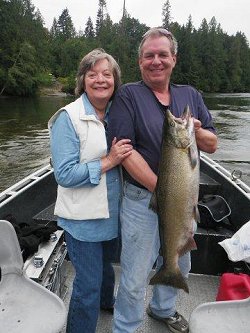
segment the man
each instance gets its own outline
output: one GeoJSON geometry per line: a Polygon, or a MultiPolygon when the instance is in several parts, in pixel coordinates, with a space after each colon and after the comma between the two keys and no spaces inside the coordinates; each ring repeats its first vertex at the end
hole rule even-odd
{"type": "MultiPolygon", "coordinates": [[[[121,210],[122,243],[121,264],[121,277],[115,307],[113,333],[132,333],[139,327],[143,320],[144,306],[144,297],[150,271],[158,256],[159,246],[159,236],[157,215],[148,208],[151,195],[156,186],[162,134],[162,128],[165,111],[168,107],[176,117],[180,117],[186,105],[189,105],[193,114],[198,148],[206,152],[211,153],[217,149],[217,139],[210,114],[203,101],[199,92],[191,86],[178,86],[170,83],[171,74],[176,64],[177,43],[173,35],[163,28],[152,28],[145,34],[139,47],[139,62],[142,78],[140,82],[123,85],[116,95],[110,112],[109,141],[114,137],[118,139],[129,138],[133,146],[132,154],[122,163],[124,170],[124,195],[121,210]]],[[[156,285],[153,291],[153,296],[147,311],[150,316],[165,323],[171,332],[188,332],[188,324],[184,317],[176,311],[175,304],[178,290],[170,286],[156,285]]],[[[183,275],[187,276],[191,267],[190,252],[179,258],[179,265],[183,275]]],[[[159,256],[159,262],[163,259],[159,256]]]]}

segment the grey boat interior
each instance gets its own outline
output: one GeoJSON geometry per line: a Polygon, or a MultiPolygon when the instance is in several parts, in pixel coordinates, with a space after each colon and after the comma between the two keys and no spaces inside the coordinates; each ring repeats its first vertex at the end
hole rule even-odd
{"type": "MultiPolygon", "coordinates": [[[[192,267],[188,282],[190,291],[188,295],[181,290],[177,300],[177,308],[190,322],[190,332],[196,333],[217,332],[236,332],[233,324],[228,328],[226,316],[241,323],[245,320],[245,326],[239,332],[244,333],[250,331],[250,317],[246,315],[250,309],[250,299],[244,302],[234,301],[229,311],[222,303],[218,308],[218,304],[223,302],[215,302],[221,275],[225,272],[231,272],[235,267],[243,271],[247,268],[243,262],[233,263],[229,260],[225,250],[217,243],[232,236],[234,232],[250,220],[250,188],[234,174],[230,173],[220,165],[205,155],[201,153],[201,167],[199,203],[206,196],[220,198],[226,203],[221,221],[217,214],[216,205],[212,208],[207,207],[205,217],[213,218],[216,227],[198,227],[195,237],[198,249],[192,252],[192,267]],[[220,330],[209,330],[204,323],[204,318],[210,319],[209,314],[212,308],[224,322],[220,330]],[[203,318],[202,323],[197,322],[198,318],[203,318]]],[[[34,224],[46,226],[56,224],[56,218],[53,214],[57,188],[53,173],[53,169],[49,164],[1,193],[0,194],[0,219],[4,220],[6,216],[10,214],[16,216],[18,221],[23,222],[28,221],[34,224]]],[[[68,307],[74,275],[74,270],[67,256],[67,249],[64,239],[62,230],[56,230],[51,236],[49,241],[39,245],[39,249],[24,262],[23,270],[29,278],[62,298],[66,307],[68,307]]],[[[159,333],[167,331],[165,324],[158,322],[145,314],[144,323],[136,332],[154,332],[159,333]]],[[[101,311],[98,322],[97,333],[112,331],[112,315],[101,311]]],[[[152,287],[148,286],[144,303],[146,309],[152,294],[152,287]]],[[[118,286],[120,273],[119,258],[114,264],[118,286]]],[[[64,327],[61,332],[66,332],[64,327]]],[[[2,319],[0,313],[0,324],[2,319]]]]}
{"type": "Polygon", "coordinates": [[[0,219],[0,260],[1,272],[0,295],[0,307],[1,311],[0,320],[0,331],[5,332],[20,333],[18,332],[33,333],[57,332],[62,329],[65,322],[67,313],[65,305],[61,299],[54,293],[45,288],[40,284],[32,280],[25,274],[23,274],[23,260],[19,244],[15,230],[11,223],[0,219]]]}

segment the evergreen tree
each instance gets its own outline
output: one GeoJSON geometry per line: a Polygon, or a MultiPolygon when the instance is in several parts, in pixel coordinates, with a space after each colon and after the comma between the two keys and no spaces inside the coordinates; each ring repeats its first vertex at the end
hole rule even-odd
{"type": "Polygon", "coordinates": [[[126,16],[124,16],[117,27],[116,33],[116,37],[113,41],[112,53],[118,61],[121,68],[122,76],[122,81],[125,83],[131,81],[136,81],[141,79],[140,71],[138,65],[138,47],[140,42],[143,35],[148,29],[148,28],[145,24],[141,24],[137,19],[133,18],[126,12],[126,16]]]}
{"type": "Polygon", "coordinates": [[[103,22],[105,18],[106,8],[106,1],[104,0],[99,0],[98,11],[97,11],[96,28],[96,36],[99,36],[101,29],[103,25],[103,22]]]}
{"type": "Polygon", "coordinates": [[[36,77],[37,71],[35,55],[35,50],[29,43],[25,42],[20,45],[20,49],[14,62],[12,66],[8,70],[6,81],[0,93],[1,95],[6,89],[6,92],[12,95],[18,95],[25,96],[34,94],[36,90],[37,86],[36,77]]]}
{"type": "MultiPolygon", "coordinates": [[[[21,55],[25,55],[25,45],[27,46],[27,50],[32,50],[32,55],[35,59],[37,71],[47,66],[49,57],[48,50],[48,36],[47,31],[43,26],[42,20],[40,12],[36,11],[34,7],[29,0],[14,0],[10,1],[0,1],[0,28],[1,32],[0,37],[0,91],[11,93],[11,86],[14,90],[14,85],[9,85],[7,90],[6,82],[14,81],[11,79],[15,77],[14,72],[19,70],[17,59],[20,59],[21,55]]],[[[31,93],[32,89],[36,89],[34,84],[31,89],[24,89],[27,93],[31,93]]],[[[24,56],[22,57],[28,62],[29,58],[24,56]]],[[[32,58],[30,56],[31,66],[33,62],[32,58]]],[[[16,95],[16,90],[12,92],[16,95]]],[[[26,75],[27,79],[30,75],[26,75]]]]}
{"type": "Polygon", "coordinates": [[[76,38],[76,34],[75,29],[67,8],[62,11],[62,12],[57,21],[55,18],[51,30],[51,40],[50,44],[51,62],[50,61],[51,68],[51,72],[56,76],[63,76],[67,69],[63,67],[63,51],[65,46],[65,42],[72,39],[76,38]]]}
{"type": "Polygon", "coordinates": [[[208,74],[207,71],[207,59],[209,58],[208,45],[208,35],[209,31],[208,24],[206,19],[203,19],[201,24],[197,32],[196,43],[196,51],[198,59],[199,65],[199,79],[198,88],[202,90],[203,91],[209,91],[209,87],[207,79],[208,74]]]}
{"type": "Polygon", "coordinates": [[[179,83],[190,84],[196,86],[198,83],[198,69],[197,58],[195,48],[193,35],[194,29],[191,14],[186,25],[181,27],[180,33],[180,37],[178,39],[178,60],[175,72],[175,78],[179,83]]]}
{"type": "Polygon", "coordinates": [[[23,7],[23,15],[27,18],[33,19],[34,18],[34,14],[35,8],[33,4],[32,4],[30,0],[22,0],[23,5],[22,9],[23,7]]]}
{"type": "MultiPolygon", "coordinates": [[[[54,19],[50,32],[45,28],[41,14],[32,4],[31,0],[0,0],[0,93],[26,95],[35,93],[37,86],[37,78],[46,73],[53,73],[56,77],[61,76],[65,82],[66,91],[73,91],[74,79],[78,64],[81,57],[95,47],[101,47],[114,56],[121,66],[123,82],[140,80],[137,49],[143,34],[147,31],[148,27],[129,15],[126,10],[124,0],[122,20],[118,23],[113,23],[106,9],[106,1],[99,0],[99,4],[96,23],[96,35],[91,18],[89,17],[85,29],[85,33],[77,36],[70,16],[67,9],[63,11],[58,20],[54,19]]],[[[203,20],[198,30],[194,29],[191,15],[184,26],[172,21],[170,1],[165,1],[162,12],[163,18],[163,26],[172,32],[178,41],[179,49],[177,57],[177,64],[172,77],[173,82],[191,84],[206,92],[250,91],[250,51],[249,44],[244,33],[239,32],[234,36],[230,36],[222,31],[221,27],[214,17],[208,23],[206,19],[203,20]]]]}
{"type": "Polygon", "coordinates": [[[60,32],[59,29],[58,24],[56,18],[55,19],[54,17],[52,26],[50,30],[50,34],[52,38],[55,38],[59,37],[60,32]]]}
{"type": "Polygon", "coordinates": [[[113,23],[108,13],[103,21],[102,26],[99,32],[99,34],[96,42],[98,47],[104,48],[106,51],[111,53],[110,46],[113,42],[113,37],[115,33],[113,23]]]}
{"type": "Polygon", "coordinates": [[[165,29],[169,30],[170,28],[171,23],[172,21],[171,12],[171,8],[170,1],[168,0],[163,4],[162,13],[162,25],[165,29]]]}
{"type": "Polygon", "coordinates": [[[73,72],[74,77],[76,76],[76,72],[79,64],[79,62],[84,55],[90,51],[86,42],[83,38],[76,38],[72,39],[68,39],[68,40],[64,42],[63,48],[61,49],[60,60],[60,71],[59,75],[63,77],[65,77],[70,76],[73,72]]]}
{"type": "Polygon", "coordinates": [[[246,92],[250,92],[250,50],[248,42],[246,37],[244,33],[238,32],[237,33],[235,37],[236,38],[240,40],[240,54],[241,74],[241,86],[239,91],[246,92]]]}
{"type": "Polygon", "coordinates": [[[228,54],[228,72],[230,80],[230,87],[229,87],[231,91],[236,91],[236,92],[241,90],[241,77],[242,73],[241,62],[241,38],[240,40],[238,33],[235,38],[231,38],[230,46],[228,54]]]}
{"type": "Polygon", "coordinates": [[[207,44],[208,57],[205,64],[207,73],[207,78],[210,91],[219,91],[221,83],[221,73],[223,70],[224,64],[223,66],[224,61],[223,50],[223,44],[221,43],[221,39],[217,29],[217,20],[213,16],[208,25],[209,29],[207,44]]]}
{"type": "Polygon", "coordinates": [[[92,17],[88,17],[87,24],[86,22],[86,27],[84,33],[85,37],[88,38],[94,38],[95,36],[95,34],[93,24],[91,18],[92,17]]]}
{"type": "Polygon", "coordinates": [[[44,25],[44,20],[39,9],[37,9],[35,13],[35,20],[41,24],[43,27],[44,25]]]}
{"type": "Polygon", "coordinates": [[[70,15],[69,14],[67,7],[66,9],[64,9],[57,22],[58,32],[59,30],[59,35],[63,40],[67,40],[68,39],[73,38],[76,36],[76,32],[70,15]]]}

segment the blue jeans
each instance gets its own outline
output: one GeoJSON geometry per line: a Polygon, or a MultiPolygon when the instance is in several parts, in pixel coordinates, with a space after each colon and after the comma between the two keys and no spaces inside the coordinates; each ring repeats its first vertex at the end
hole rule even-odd
{"type": "MultiPolygon", "coordinates": [[[[158,255],[160,246],[157,215],[152,210],[148,209],[149,202],[152,194],[148,191],[137,187],[131,184],[125,183],[124,188],[124,195],[121,210],[121,234],[122,242],[121,265],[121,277],[116,301],[114,314],[113,333],[132,333],[139,327],[143,320],[144,310],[144,299],[150,273],[157,258],[157,264],[159,268],[163,259],[158,255]]],[[[160,285],[155,285],[153,291],[153,296],[150,305],[153,312],[158,315],[164,317],[172,316],[176,311],[175,304],[178,290],[172,287],[160,285]]],[[[183,275],[187,276],[191,266],[190,255],[189,253],[180,258],[179,265],[183,275]]]]}
{"type": "Polygon", "coordinates": [[[70,235],[69,233],[65,232],[66,239],[69,257],[75,269],[76,274],[73,284],[73,289],[69,307],[67,326],[67,333],[95,333],[100,307],[111,307],[114,303],[114,284],[115,280],[114,271],[111,262],[116,251],[117,239],[104,242],[85,242],[77,240],[70,235]]]}

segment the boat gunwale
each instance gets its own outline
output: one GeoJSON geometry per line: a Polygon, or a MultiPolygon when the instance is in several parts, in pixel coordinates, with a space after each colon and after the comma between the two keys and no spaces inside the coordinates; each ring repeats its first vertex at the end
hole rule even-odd
{"type": "MultiPolygon", "coordinates": [[[[29,188],[41,180],[54,172],[53,167],[49,164],[34,172],[29,175],[0,193],[0,208],[15,198],[29,188]]],[[[218,163],[203,153],[201,151],[200,156],[201,161],[210,167],[227,181],[235,187],[245,196],[250,200],[250,187],[246,183],[239,179],[233,179],[232,174],[218,163]]]]}
{"type": "Polygon", "coordinates": [[[244,195],[249,199],[250,199],[250,188],[245,182],[240,179],[233,179],[232,174],[226,169],[218,163],[206,155],[202,153],[200,155],[200,159],[203,160],[201,161],[210,167],[227,181],[232,185],[235,187],[244,195]]]}
{"type": "Polygon", "coordinates": [[[45,166],[32,173],[20,181],[9,187],[7,189],[0,193],[0,208],[21,194],[26,190],[31,187],[38,182],[54,172],[52,167],[49,164],[45,166]]]}

